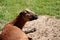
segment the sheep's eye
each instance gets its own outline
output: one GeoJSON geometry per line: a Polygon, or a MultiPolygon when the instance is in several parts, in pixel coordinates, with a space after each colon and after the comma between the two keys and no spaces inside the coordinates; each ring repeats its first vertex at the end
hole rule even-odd
{"type": "Polygon", "coordinates": [[[25,12],[30,13],[28,11],[25,12]]]}

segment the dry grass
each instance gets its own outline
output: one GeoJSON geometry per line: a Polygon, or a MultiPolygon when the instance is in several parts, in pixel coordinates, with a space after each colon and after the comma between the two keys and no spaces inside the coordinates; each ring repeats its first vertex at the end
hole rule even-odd
{"type": "Polygon", "coordinates": [[[36,32],[28,34],[28,36],[32,37],[33,39],[34,40],[60,40],[60,19],[57,19],[54,17],[49,16],[45,15],[46,16],[43,15],[41,16],[39,16],[39,18],[37,20],[29,22],[27,22],[23,30],[28,30],[32,28],[36,28],[36,32]]]}

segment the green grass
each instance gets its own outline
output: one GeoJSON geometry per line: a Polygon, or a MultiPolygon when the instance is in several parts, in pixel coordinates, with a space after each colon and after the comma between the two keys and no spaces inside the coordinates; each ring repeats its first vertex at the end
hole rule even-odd
{"type": "Polygon", "coordinates": [[[3,25],[5,21],[7,21],[11,20],[15,18],[15,16],[17,16],[19,12],[26,8],[30,9],[36,13],[36,14],[40,15],[44,14],[42,15],[46,15],[57,16],[55,17],[60,18],[60,0],[0,0],[0,23],[3,23],[3,25]]]}

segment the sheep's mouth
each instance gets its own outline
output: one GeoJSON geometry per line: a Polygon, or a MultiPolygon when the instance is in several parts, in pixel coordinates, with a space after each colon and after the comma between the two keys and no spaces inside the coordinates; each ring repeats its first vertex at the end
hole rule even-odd
{"type": "Polygon", "coordinates": [[[30,21],[38,19],[38,16],[37,15],[33,15],[30,19],[30,21]]]}

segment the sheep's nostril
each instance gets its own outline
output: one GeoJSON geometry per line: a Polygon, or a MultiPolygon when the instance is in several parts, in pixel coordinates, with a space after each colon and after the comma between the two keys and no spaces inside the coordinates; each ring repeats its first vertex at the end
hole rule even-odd
{"type": "Polygon", "coordinates": [[[38,16],[37,15],[33,15],[30,19],[30,21],[38,19],[38,16]]]}
{"type": "Polygon", "coordinates": [[[34,15],[34,19],[38,19],[38,16],[36,15],[34,15]]]}

